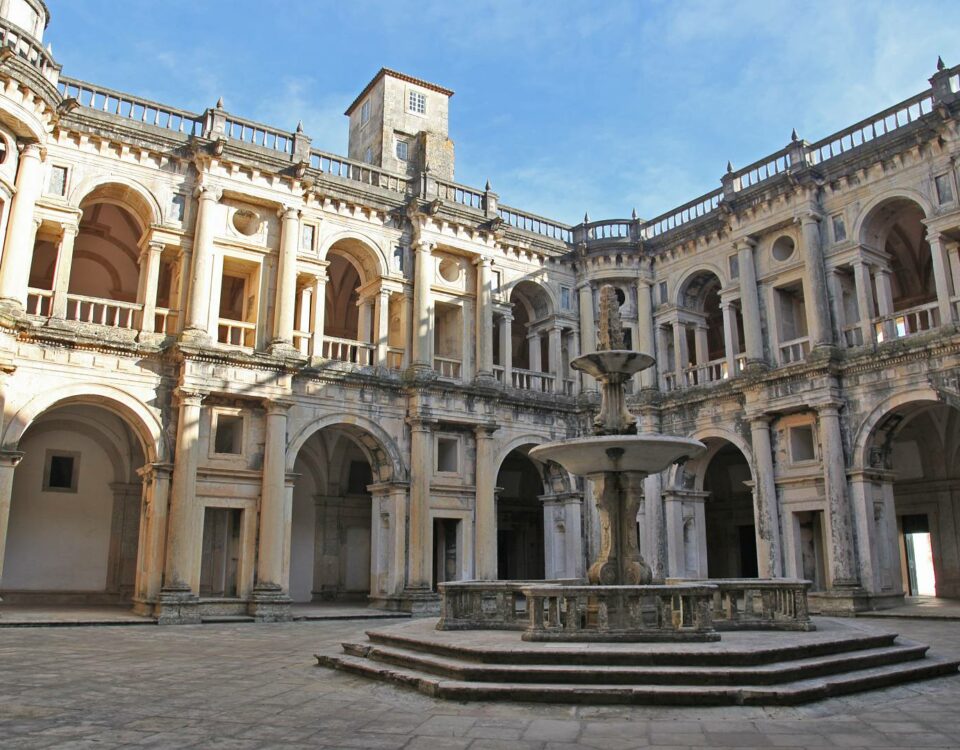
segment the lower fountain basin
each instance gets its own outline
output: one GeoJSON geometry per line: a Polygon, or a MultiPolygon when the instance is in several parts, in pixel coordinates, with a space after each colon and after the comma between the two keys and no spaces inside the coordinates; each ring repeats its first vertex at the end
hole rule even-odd
{"type": "Polygon", "coordinates": [[[696,458],[706,451],[704,444],[694,439],[656,434],[638,434],[583,437],[549,443],[530,449],[530,457],[540,461],[554,461],[575,475],[586,476],[608,472],[640,472],[648,474],[658,473],[679,460],[696,458]]]}

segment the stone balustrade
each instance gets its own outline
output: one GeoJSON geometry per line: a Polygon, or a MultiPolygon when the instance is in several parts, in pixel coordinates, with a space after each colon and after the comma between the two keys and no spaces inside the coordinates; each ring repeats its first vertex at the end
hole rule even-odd
{"type": "Polygon", "coordinates": [[[440,630],[524,630],[528,619],[525,596],[519,590],[530,583],[522,581],[459,581],[438,584],[442,596],[441,617],[436,628],[440,630]]]}
{"type": "MultiPolygon", "coordinates": [[[[713,624],[719,630],[778,630],[807,631],[816,629],[809,616],[807,597],[811,585],[810,581],[795,579],[709,579],[709,584],[715,588],[713,596],[713,624]]],[[[692,583],[691,579],[667,579],[667,583],[674,584],[692,583]]]]}

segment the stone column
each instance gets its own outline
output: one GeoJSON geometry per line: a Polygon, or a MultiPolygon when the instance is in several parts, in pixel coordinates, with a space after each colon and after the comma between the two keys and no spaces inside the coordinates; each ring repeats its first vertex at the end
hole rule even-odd
{"type": "Polygon", "coordinates": [[[781,549],[779,523],[779,510],[776,489],[769,426],[771,418],[765,414],[751,419],[751,434],[756,473],[754,488],[754,516],[756,529],[759,578],[782,577],[781,549]]]}
{"type": "MultiPolygon", "coordinates": [[[[639,278],[637,282],[638,317],[638,340],[637,345],[640,351],[651,356],[657,361],[657,356],[652,303],[652,283],[644,278],[639,278]]],[[[657,388],[657,364],[640,372],[640,383],[642,388],[647,389],[657,388]]]]}
{"type": "Polygon", "coordinates": [[[389,330],[389,313],[390,291],[381,287],[375,299],[376,341],[376,363],[379,367],[388,368],[389,330]]]}
{"type": "Polygon", "coordinates": [[[801,225],[802,242],[804,250],[805,278],[805,287],[807,291],[807,316],[812,348],[820,346],[830,346],[832,342],[832,329],[830,317],[829,298],[826,283],[819,225],[820,215],[812,211],[803,213],[798,220],[801,225]]]}
{"type": "Polygon", "coordinates": [[[562,328],[559,323],[554,323],[548,332],[549,356],[549,371],[555,376],[555,392],[562,394],[564,390],[563,386],[564,374],[561,361],[562,357],[562,328]]]}
{"type": "Polygon", "coordinates": [[[491,258],[481,257],[476,260],[477,272],[476,355],[477,379],[490,381],[494,378],[493,369],[493,315],[491,258]]]}
{"type": "Polygon", "coordinates": [[[819,418],[825,488],[829,518],[832,569],[831,574],[832,587],[847,587],[859,585],[860,581],[854,556],[855,544],[850,506],[848,496],[843,443],[839,415],[840,403],[828,402],[816,405],[819,418]]]}
{"type": "Polygon", "coordinates": [[[857,297],[858,309],[861,330],[864,345],[871,345],[874,340],[874,329],[873,320],[874,316],[873,301],[873,293],[869,267],[861,260],[857,259],[853,262],[855,285],[857,297]]]}
{"type": "Polygon", "coordinates": [[[0,263],[0,299],[23,311],[26,305],[29,276],[36,234],[39,225],[35,219],[35,205],[42,192],[42,148],[37,142],[24,146],[21,152],[16,184],[16,192],[12,198],[2,259],[0,263]]]}
{"type": "MultiPolygon", "coordinates": [[[[578,287],[579,299],[580,331],[581,337],[580,344],[580,351],[584,354],[596,351],[596,328],[592,287],[588,281],[578,287]]],[[[582,391],[596,391],[596,381],[590,376],[581,372],[582,391]]]]}
{"type": "Polygon", "coordinates": [[[294,316],[296,299],[297,267],[297,254],[300,231],[300,211],[293,207],[285,207],[277,214],[281,216],[281,230],[274,315],[273,338],[270,345],[271,352],[277,349],[289,352],[293,347],[294,316]]]}
{"type": "Polygon", "coordinates": [[[858,560],[861,582],[864,588],[873,593],[880,593],[881,589],[879,566],[875,566],[874,562],[877,558],[877,542],[875,528],[873,493],[872,482],[865,472],[857,471],[850,476],[849,483],[853,522],[856,529],[858,560]]]}
{"type": "Polygon", "coordinates": [[[203,186],[198,189],[198,209],[193,241],[191,282],[186,321],[183,333],[183,337],[204,340],[217,337],[211,332],[211,320],[213,276],[214,264],[213,245],[215,214],[222,190],[208,186],[203,186]]]}
{"type": "Polygon", "coordinates": [[[678,319],[675,319],[673,325],[674,349],[676,380],[676,387],[681,388],[685,387],[685,369],[688,365],[689,361],[689,355],[687,343],[686,328],[678,319]]]}
{"type": "Polygon", "coordinates": [[[293,402],[277,400],[269,400],[264,403],[266,424],[262,473],[262,485],[259,514],[259,540],[257,562],[257,580],[253,593],[253,600],[250,611],[259,621],[284,621],[290,619],[290,602],[288,593],[283,586],[284,549],[288,544],[291,509],[287,507],[286,476],[286,446],[287,414],[293,402]]]}
{"type": "Polygon", "coordinates": [[[412,355],[411,368],[421,372],[432,372],[433,368],[433,310],[431,290],[433,265],[432,254],[432,244],[421,240],[415,243],[415,274],[414,281],[412,355]]]}
{"type": "Polygon", "coordinates": [[[501,316],[500,323],[500,344],[501,360],[503,368],[503,383],[505,387],[512,387],[512,317],[509,313],[505,313],[501,316]]]}
{"type": "Polygon", "coordinates": [[[527,335],[529,370],[536,372],[542,372],[541,355],[541,347],[540,332],[536,331],[530,331],[527,335]]]}
{"type": "Polygon", "coordinates": [[[142,251],[139,258],[140,272],[138,298],[142,305],[140,328],[141,332],[148,333],[155,333],[156,304],[161,260],[164,244],[157,242],[150,242],[142,251]]]}
{"type": "Polygon", "coordinates": [[[167,548],[163,583],[157,608],[159,624],[199,624],[200,619],[197,595],[192,582],[197,576],[197,566],[200,560],[199,547],[202,536],[203,513],[196,499],[196,483],[199,452],[199,430],[204,392],[181,387],[177,389],[176,395],[180,403],[175,458],[172,479],[167,538],[167,548]]]}
{"type": "Polygon", "coordinates": [[[476,443],[475,496],[476,576],[478,580],[497,580],[497,533],[495,488],[497,475],[496,456],[496,442],[492,434],[499,428],[491,425],[481,425],[474,428],[476,443]]]}
{"type": "Polygon", "coordinates": [[[135,588],[134,611],[141,615],[152,616],[154,605],[161,590],[168,518],[170,483],[173,466],[169,464],[152,463],[145,466],[138,471],[143,483],[142,491],[143,495],[138,550],[137,578],[135,588]]]}
{"type": "Polygon", "coordinates": [[[68,296],[75,240],[79,232],[79,227],[75,225],[64,225],[58,251],[58,255],[54,277],[51,311],[51,317],[62,320],[66,317],[68,305],[68,296]]]}
{"type": "Polygon", "coordinates": [[[702,366],[706,364],[709,360],[708,341],[707,337],[708,331],[706,324],[698,322],[695,327],[695,344],[696,364],[702,366]]]}
{"type": "Polygon", "coordinates": [[[0,587],[2,587],[4,558],[9,526],[9,519],[15,468],[24,456],[23,452],[9,451],[0,451],[0,587]]]}
{"type": "MultiPolygon", "coordinates": [[[[570,330],[568,338],[568,360],[571,362],[579,356],[579,341],[580,335],[578,330],[570,330]]],[[[571,378],[573,386],[573,396],[580,393],[579,380],[575,371],[571,368],[567,370],[571,378]]]]}
{"type": "Polygon", "coordinates": [[[312,315],[313,316],[311,354],[314,358],[323,356],[323,343],[325,320],[325,295],[327,280],[325,269],[316,274],[314,282],[312,315]]]}
{"type": "Polygon", "coordinates": [[[839,345],[843,347],[848,346],[844,329],[846,325],[846,320],[843,302],[843,287],[841,279],[841,271],[837,268],[833,268],[828,273],[827,282],[831,303],[832,316],[834,323],[834,334],[839,345]]]}
{"type": "Polygon", "coordinates": [[[947,260],[945,256],[943,238],[939,232],[927,232],[927,240],[930,245],[940,321],[940,325],[949,325],[953,323],[953,316],[951,300],[950,279],[947,269],[947,260]]]}
{"type": "Polygon", "coordinates": [[[874,272],[878,310],[880,317],[887,318],[883,323],[883,335],[885,340],[890,340],[896,337],[895,322],[892,318],[894,311],[890,273],[888,269],[877,267],[874,272]]]}
{"type": "Polygon", "coordinates": [[[417,469],[411,472],[408,546],[409,558],[408,567],[409,571],[408,588],[416,591],[427,592],[431,589],[432,567],[432,531],[429,512],[430,500],[430,481],[434,467],[432,422],[418,417],[408,419],[411,432],[411,466],[417,469]]]}
{"type": "Polygon", "coordinates": [[[764,363],[763,343],[760,318],[759,299],[753,253],[755,242],[749,238],[739,240],[735,245],[738,252],[738,263],[741,298],[741,311],[743,319],[744,334],[746,349],[746,358],[748,363],[764,363]]]}
{"type": "Polygon", "coordinates": [[[357,340],[366,343],[373,343],[372,338],[372,328],[374,301],[368,297],[358,300],[358,323],[357,340]]]}
{"type": "Polygon", "coordinates": [[[733,378],[738,374],[736,369],[738,349],[738,332],[736,324],[736,310],[731,302],[727,301],[720,304],[722,313],[724,329],[724,335],[725,357],[727,369],[727,377],[733,378]]]}
{"type": "Polygon", "coordinates": [[[584,575],[582,540],[582,504],[580,494],[575,492],[562,493],[538,496],[543,504],[544,531],[545,574],[547,579],[567,578],[582,579],[584,575]]]}

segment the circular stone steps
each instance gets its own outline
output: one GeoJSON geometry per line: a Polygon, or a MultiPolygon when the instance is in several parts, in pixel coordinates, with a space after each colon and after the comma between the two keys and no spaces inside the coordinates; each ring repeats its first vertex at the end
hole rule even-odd
{"type": "Polygon", "coordinates": [[[927,657],[928,646],[902,640],[895,635],[832,620],[818,621],[818,630],[810,633],[724,633],[722,642],[690,644],[524,643],[514,631],[435,631],[435,620],[416,620],[393,627],[368,632],[365,643],[343,643],[343,653],[318,655],[318,664],[412,688],[428,695],[455,700],[498,700],[595,704],[792,704],[955,673],[960,662],[927,657]]]}

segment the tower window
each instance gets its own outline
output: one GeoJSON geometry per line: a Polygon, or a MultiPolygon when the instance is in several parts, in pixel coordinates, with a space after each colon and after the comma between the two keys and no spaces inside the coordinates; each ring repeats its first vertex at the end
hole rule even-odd
{"type": "Polygon", "coordinates": [[[561,309],[566,310],[570,310],[571,308],[570,292],[571,292],[570,288],[561,286],[560,290],[561,294],[561,309]]]}
{"type": "Polygon", "coordinates": [[[408,106],[409,111],[418,114],[425,114],[426,108],[426,98],[424,94],[414,91],[409,91],[408,106]]]}
{"type": "Polygon", "coordinates": [[[396,144],[396,154],[398,159],[404,161],[408,161],[408,143],[402,140],[398,140],[396,144]]]}
{"type": "Polygon", "coordinates": [[[361,110],[361,125],[365,125],[369,121],[371,113],[371,104],[370,99],[362,103],[361,110]]]}

